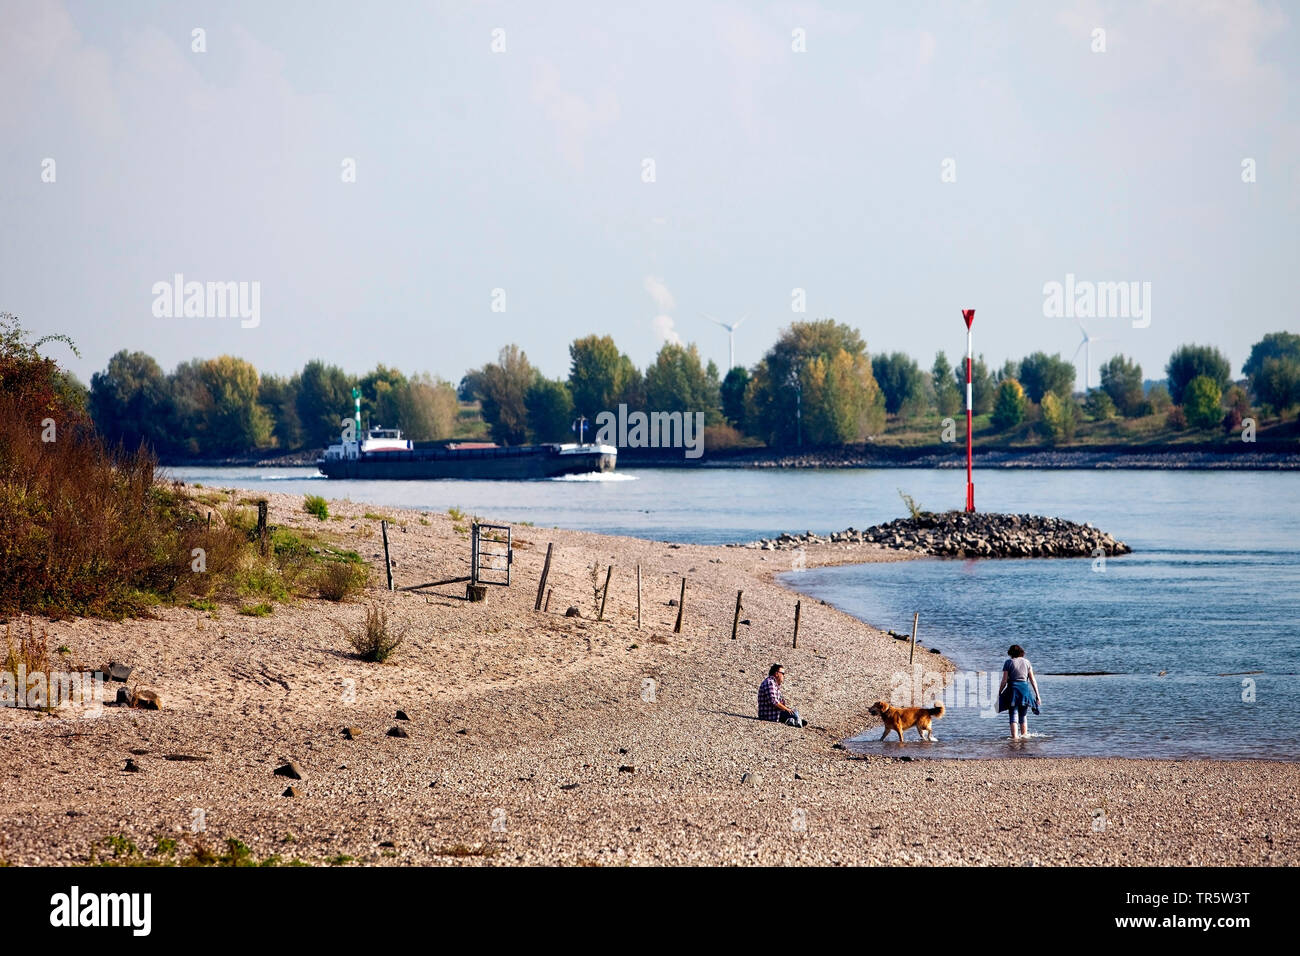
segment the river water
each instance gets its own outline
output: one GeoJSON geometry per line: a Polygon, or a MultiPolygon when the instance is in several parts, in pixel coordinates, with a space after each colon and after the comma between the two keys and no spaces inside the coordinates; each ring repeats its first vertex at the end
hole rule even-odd
{"type": "MultiPolygon", "coordinates": [[[[916,745],[913,731],[905,751],[916,756],[971,757],[1003,755],[1253,758],[1297,759],[1300,743],[1300,475],[1276,472],[998,470],[977,471],[976,501],[981,510],[1044,514],[1091,522],[1132,546],[1134,554],[1105,560],[925,560],[789,572],[786,583],[880,627],[910,630],[913,612],[920,612],[921,665],[933,646],[964,669],[963,694],[948,693],[949,713],[936,724],[937,744],[916,745]],[[997,680],[1010,643],[1022,644],[1034,664],[1045,702],[1026,742],[1010,743],[1004,717],[992,717],[976,686],[997,680]]],[[[173,477],[211,486],[322,495],[381,505],[444,511],[453,506],[489,518],[675,541],[717,544],[793,532],[862,528],[904,515],[900,489],[931,510],[964,506],[964,472],[953,470],[645,469],[600,476],[523,482],[415,481],[327,481],[310,468],[211,468],[170,468],[173,477]]],[[[878,728],[850,744],[867,752],[896,752],[897,744],[880,744],[878,728]]],[[[899,686],[911,683],[911,674],[894,675],[899,686]]],[[[791,672],[791,691],[797,699],[797,674],[791,672]]]]}

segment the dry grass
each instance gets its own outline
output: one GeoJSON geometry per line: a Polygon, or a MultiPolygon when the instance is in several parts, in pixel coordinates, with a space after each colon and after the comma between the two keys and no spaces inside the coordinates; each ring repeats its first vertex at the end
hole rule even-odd
{"type": "Polygon", "coordinates": [[[19,627],[17,647],[14,643],[12,625],[7,622],[5,626],[6,650],[3,665],[0,665],[0,672],[12,675],[12,684],[24,698],[27,690],[26,686],[19,686],[18,677],[20,667],[27,676],[37,673],[49,674],[50,670],[48,643],[48,629],[43,627],[42,632],[38,638],[35,632],[33,622],[29,617],[25,635],[19,627]]]}
{"type": "Polygon", "coordinates": [[[367,608],[365,619],[357,629],[347,632],[350,643],[356,653],[364,660],[377,663],[384,663],[405,638],[405,632],[396,632],[390,628],[387,610],[373,603],[367,608]]]}
{"type": "Polygon", "coordinates": [[[368,571],[365,566],[356,562],[339,560],[325,563],[318,570],[315,583],[319,596],[324,599],[339,602],[348,600],[362,592],[367,585],[368,571]]]}

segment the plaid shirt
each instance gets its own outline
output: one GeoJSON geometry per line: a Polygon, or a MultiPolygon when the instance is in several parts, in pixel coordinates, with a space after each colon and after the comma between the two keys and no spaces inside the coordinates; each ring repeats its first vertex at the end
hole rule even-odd
{"type": "Polygon", "coordinates": [[[786,719],[788,715],[776,706],[777,702],[784,702],[781,690],[773,676],[768,676],[761,684],[758,691],[758,716],[760,720],[779,721],[786,719]]]}

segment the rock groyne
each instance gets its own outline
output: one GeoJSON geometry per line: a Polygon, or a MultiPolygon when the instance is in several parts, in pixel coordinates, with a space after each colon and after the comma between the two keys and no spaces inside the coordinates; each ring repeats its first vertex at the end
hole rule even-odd
{"type": "Polygon", "coordinates": [[[941,513],[924,512],[863,530],[849,529],[822,536],[809,532],[802,535],[786,534],[750,543],[746,547],[768,550],[794,550],[816,544],[871,544],[936,556],[965,558],[974,557],[1022,558],[1027,557],[1086,557],[1123,555],[1132,552],[1128,545],[1088,523],[1082,524],[1059,518],[1032,515],[950,511],[941,513]]]}

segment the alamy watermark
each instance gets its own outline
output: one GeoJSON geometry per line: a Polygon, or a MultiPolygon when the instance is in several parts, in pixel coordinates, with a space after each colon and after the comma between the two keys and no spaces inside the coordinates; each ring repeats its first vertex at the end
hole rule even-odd
{"type": "Polygon", "coordinates": [[[704,412],[628,412],[627,404],[619,404],[617,413],[605,410],[596,415],[596,443],[632,448],[685,448],[685,458],[696,459],[703,454],[705,419],[704,412]]]}
{"type": "Polygon", "coordinates": [[[1094,282],[1086,280],[1078,281],[1073,273],[1067,273],[1064,283],[1053,280],[1044,284],[1042,291],[1044,296],[1043,313],[1046,318],[1130,318],[1133,328],[1148,328],[1151,322],[1151,282],[1123,281],[1094,282]]]}
{"type": "Polygon", "coordinates": [[[98,711],[104,701],[104,678],[102,673],[77,671],[59,672],[27,671],[25,663],[19,663],[14,671],[0,669],[0,706],[25,709],[44,710],[66,705],[75,705],[98,711]]]}
{"type": "Polygon", "coordinates": [[[998,691],[1002,672],[982,671],[967,671],[945,672],[924,670],[914,663],[910,671],[897,671],[891,676],[890,705],[897,707],[927,706],[937,701],[943,703],[947,709],[968,708],[979,709],[981,717],[997,717],[998,691]]]}
{"type": "Polygon", "coordinates": [[[170,282],[164,281],[154,282],[151,291],[153,296],[152,313],[155,318],[217,318],[238,317],[242,328],[257,328],[260,324],[260,281],[185,281],[184,274],[176,273],[170,282]]]}

